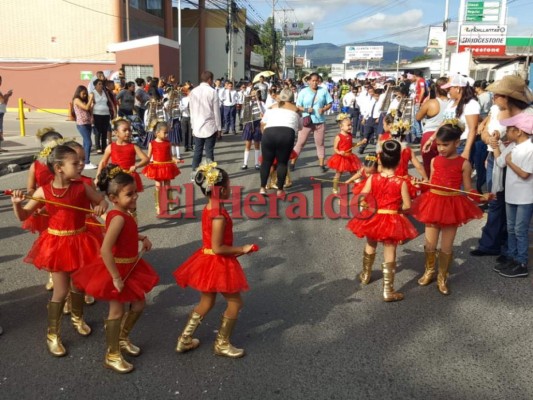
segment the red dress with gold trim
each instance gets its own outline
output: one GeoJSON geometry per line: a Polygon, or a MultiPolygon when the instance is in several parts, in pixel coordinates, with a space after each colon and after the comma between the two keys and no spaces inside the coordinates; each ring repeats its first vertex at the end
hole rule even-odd
{"type": "MultiPolygon", "coordinates": [[[[473,219],[480,219],[483,215],[482,210],[471,200],[466,196],[458,192],[454,192],[443,189],[430,188],[430,189],[414,200],[411,209],[411,214],[419,221],[423,223],[442,227],[463,225],[473,219]]],[[[442,156],[438,156],[433,159],[433,171],[430,183],[455,189],[460,189],[463,181],[463,175],[462,171],[463,163],[468,161],[459,156],[449,159],[442,156]]]]}
{"type": "Polygon", "coordinates": [[[412,178],[408,172],[409,163],[412,157],[412,149],[402,144],[401,156],[399,164],[395,170],[395,175],[404,178],[407,184],[410,197],[413,199],[417,197],[420,192],[420,188],[416,187],[413,183],[412,178]]]}
{"type": "MultiPolygon", "coordinates": [[[[91,261],[100,251],[100,243],[94,235],[87,231],[85,223],[86,213],[81,211],[48,203],[46,207],[49,214],[49,221],[48,228],[37,238],[24,261],[33,264],[39,269],[44,269],[50,272],[72,272],[91,261]]],[[[52,183],[42,186],[45,199],[69,205],[86,208],[88,202],[84,184],[80,181],[72,181],[66,189],[52,188],[52,183]]]]}
{"type": "MultiPolygon", "coordinates": [[[[87,230],[95,236],[101,244],[103,242],[103,238],[105,231],[101,221],[93,214],[91,213],[86,215],[86,224],[87,230]]],[[[94,187],[93,178],[82,175],[81,174],[80,181],[91,187],[94,187]]],[[[91,209],[92,205],[89,199],[87,197],[87,203],[82,207],[85,208],[91,209]]]]}
{"type": "Polygon", "coordinates": [[[361,168],[361,162],[356,155],[352,153],[353,142],[351,134],[338,134],[337,137],[339,137],[338,150],[340,151],[344,151],[348,154],[341,155],[336,153],[327,161],[327,166],[339,172],[355,172],[361,168]]]}
{"type": "Polygon", "coordinates": [[[389,244],[395,244],[400,243],[418,236],[418,232],[406,216],[398,212],[401,208],[402,204],[401,187],[404,181],[400,178],[395,176],[389,177],[385,177],[380,174],[373,174],[371,179],[371,190],[370,194],[375,198],[377,210],[375,215],[368,219],[359,219],[355,217],[347,223],[347,228],[360,238],[367,237],[368,239],[389,244]]]}
{"type": "MultiPolygon", "coordinates": [[[[185,287],[189,286],[201,292],[236,293],[250,289],[249,288],[244,272],[236,256],[215,255],[212,251],[212,247],[211,243],[212,235],[213,210],[205,208],[202,212],[202,238],[203,246],[192,255],[180,266],[175,270],[173,274],[178,285],[185,287]]],[[[233,246],[233,240],[232,221],[229,215],[225,209],[221,208],[220,215],[226,220],[225,229],[223,235],[223,245],[233,246]]]]}
{"type": "Polygon", "coordinates": [[[160,142],[155,140],[150,142],[152,149],[152,162],[145,167],[141,172],[148,178],[157,181],[163,181],[172,180],[181,173],[175,162],[172,161],[171,144],[168,140],[160,142]]]}
{"type": "MultiPolygon", "coordinates": [[[[37,232],[40,233],[44,231],[48,228],[48,214],[44,203],[41,203],[41,206],[28,218],[22,223],[22,228],[30,231],[33,233],[37,232]]],[[[54,177],[53,173],[49,170],[48,166],[39,161],[35,161],[33,162],[36,187],[41,187],[51,182],[54,177]]]]}
{"type": "Polygon", "coordinates": [[[131,272],[125,281],[123,290],[119,293],[114,287],[112,278],[100,254],[92,263],[85,265],[71,276],[75,285],[86,293],[100,300],[115,300],[121,302],[139,301],[145,299],[145,294],[149,292],[157,285],[159,278],[153,267],[142,258],[137,261],[139,255],[138,246],[138,230],[136,220],[129,214],[116,210],[112,210],[107,213],[106,226],[107,228],[114,217],[120,216],[124,218],[125,223],[112,250],[117,268],[123,281],[131,270],[131,272]]]}
{"type": "MultiPolygon", "coordinates": [[[[136,155],[134,144],[128,143],[123,145],[119,145],[116,143],[111,143],[111,160],[113,164],[120,166],[123,170],[128,171],[131,167],[135,165],[136,155]]],[[[143,192],[143,185],[139,174],[135,170],[132,174],[135,180],[137,188],[137,192],[143,192]]]]}

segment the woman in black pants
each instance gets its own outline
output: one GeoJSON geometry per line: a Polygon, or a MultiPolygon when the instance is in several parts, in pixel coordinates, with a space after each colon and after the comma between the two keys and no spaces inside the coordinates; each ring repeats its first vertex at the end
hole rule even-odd
{"type": "Polygon", "coordinates": [[[263,158],[260,170],[261,182],[260,194],[267,194],[266,187],[267,182],[274,159],[277,159],[277,183],[278,187],[277,196],[284,196],[283,188],[287,173],[287,167],[290,155],[293,148],[296,134],[301,126],[300,116],[294,103],[294,93],[289,89],[283,89],[278,96],[278,102],[265,112],[261,122],[263,133],[261,143],[262,154],[263,158]]]}

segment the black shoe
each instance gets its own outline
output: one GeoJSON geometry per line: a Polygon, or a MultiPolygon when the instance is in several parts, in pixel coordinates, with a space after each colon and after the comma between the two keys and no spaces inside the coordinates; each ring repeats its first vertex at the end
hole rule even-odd
{"type": "Polygon", "coordinates": [[[328,168],[324,165],[318,167],[324,172],[324,173],[328,171],[328,168]]]}
{"type": "Polygon", "coordinates": [[[289,170],[292,171],[296,170],[295,169],[295,163],[291,163],[289,166],[289,170]]]}
{"type": "Polygon", "coordinates": [[[512,278],[523,277],[527,277],[528,275],[528,269],[526,263],[521,263],[523,264],[516,264],[513,268],[509,269],[502,270],[499,274],[504,277],[512,278]]]}
{"type": "Polygon", "coordinates": [[[243,165],[241,168],[241,170],[245,170],[249,168],[248,167],[247,165],[243,165]]]}
{"type": "Polygon", "coordinates": [[[493,271],[500,273],[505,270],[509,270],[514,268],[517,264],[513,259],[509,260],[505,263],[497,264],[497,265],[493,267],[493,271]]]}
{"type": "Polygon", "coordinates": [[[233,135],[237,135],[237,132],[236,131],[232,131],[231,134],[233,135]]]}
{"type": "Polygon", "coordinates": [[[225,135],[226,135],[230,132],[226,131],[222,133],[224,134],[225,135]]]}
{"type": "Polygon", "coordinates": [[[185,148],[185,152],[190,152],[193,150],[191,148],[187,147],[185,148]]]}
{"type": "Polygon", "coordinates": [[[496,260],[497,263],[504,264],[508,262],[509,260],[505,255],[501,255],[497,257],[496,260]]]}
{"type": "Polygon", "coordinates": [[[475,249],[475,250],[470,251],[470,255],[477,257],[482,256],[492,256],[495,255],[487,252],[485,252],[479,249],[475,249]]]}
{"type": "Polygon", "coordinates": [[[365,147],[361,147],[359,150],[359,154],[362,154],[360,155],[364,154],[365,147]]]}
{"type": "Polygon", "coordinates": [[[256,164],[255,167],[256,170],[260,170],[260,165],[258,164],[256,164]]]}

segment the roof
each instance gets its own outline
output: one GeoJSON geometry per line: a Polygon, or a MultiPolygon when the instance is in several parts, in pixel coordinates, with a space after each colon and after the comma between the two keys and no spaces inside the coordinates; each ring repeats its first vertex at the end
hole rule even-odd
{"type": "Polygon", "coordinates": [[[157,45],[162,45],[174,48],[179,50],[180,47],[178,42],[170,39],[159,36],[152,36],[139,39],[116,43],[112,43],[108,45],[107,50],[109,52],[116,52],[150,46],[157,45]]]}

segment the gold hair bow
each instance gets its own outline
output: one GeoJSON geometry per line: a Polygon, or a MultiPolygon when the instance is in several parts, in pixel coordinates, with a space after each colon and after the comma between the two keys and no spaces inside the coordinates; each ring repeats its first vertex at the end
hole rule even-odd
{"type": "Polygon", "coordinates": [[[463,132],[464,132],[465,128],[465,127],[464,123],[460,120],[456,118],[450,118],[452,119],[447,119],[443,121],[443,125],[452,125],[452,126],[457,128],[463,132]]]}
{"type": "Polygon", "coordinates": [[[37,155],[36,158],[47,158],[51,153],[53,149],[59,145],[62,145],[65,141],[65,139],[57,139],[49,142],[47,144],[37,155]]]}
{"type": "Polygon", "coordinates": [[[366,160],[374,162],[378,161],[377,160],[377,158],[378,157],[369,155],[365,157],[365,161],[366,160]]]}
{"type": "Polygon", "coordinates": [[[206,187],[208,188],[214,185],[219,182],[222,178],[220,171],[217,167],[217,162],[208,162],[203,164],[198,167],[198,171],[202,173],[205,177],[206,187]]]}
{"type": "Polygon", "coordinates": [[[343,121],[343,120],[352,117],[349,114],[345,113],[341,113],[337,116],[336,121],[339,122],[343,121]]]}
{"type": "Polygon", "coordinates": [[[110,179],[114,179],[119,173],[125,172],[121,167],[117,166],[116,166],[109,171],[108,175],[110,179]]]}

